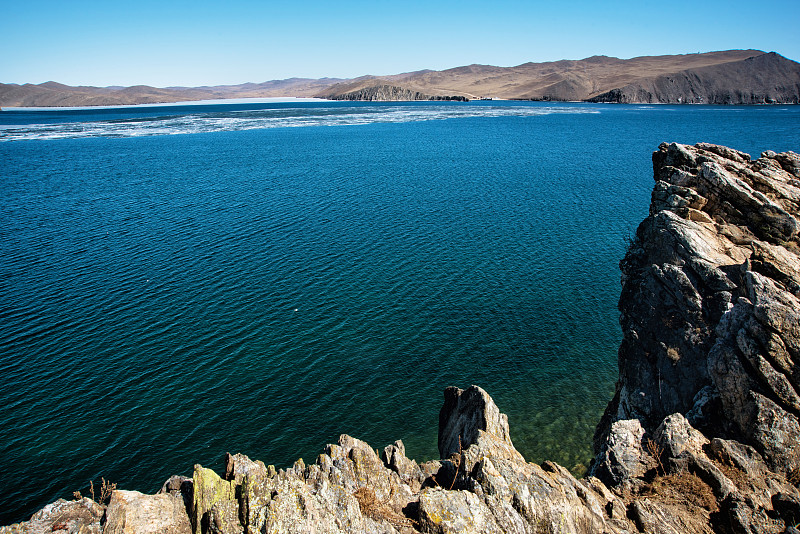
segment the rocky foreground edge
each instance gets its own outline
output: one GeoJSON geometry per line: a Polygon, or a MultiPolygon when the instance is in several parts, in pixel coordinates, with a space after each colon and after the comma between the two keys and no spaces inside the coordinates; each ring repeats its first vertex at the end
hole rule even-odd
{"type": "Polygon", "coordinates": [[[560,465],[527,463],[512,443],[506,417],[482,388],[447,388],[439,422],[439,460],[420,464],[406,457],[401,440],[380,450],[345,434],[308,466],[301,461],[283,471],[240,455],[228,455],[223,475],[197,465],[191,478],[172,476],[156,496],[115,489],[106,506],[85,498],[53,502],[24,523],[0,528],[0,533],[259,533],[263,532],[478,533],[682,533],[687,532],[760,533],[800,532],[800,369],[800,155],[766,152],[758,159],[722,146],[662,144],[653,156],[655,184],[649,216],[641,223],[622,263],[621,323],[624,337],[619,352],[619,382],[594,438],[596,457],[586,478],[578,480],[560,465]]]}

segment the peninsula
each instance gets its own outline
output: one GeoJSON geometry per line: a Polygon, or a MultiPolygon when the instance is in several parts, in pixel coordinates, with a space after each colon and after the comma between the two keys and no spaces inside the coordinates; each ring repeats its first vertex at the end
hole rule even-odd
{"type": "Polygon", "coordinates": [[[364,76],[352,79],[325,78],[317,79],[294,78],[236,85],[156,88],[147,86],[115,87],[66,86],[52,81],[40,84],[0,84],[0,107],[31,107],[130,105],[216,99],[284,97],[310,97],[334,100],[366,100],[370,101],[499,99],[631,103],[762,104],[800,102],[800,64],[776,53],[753,50],[729,50],[725,51],[680,55],[646,56],[625,59],[602,56],[542,63],[526,63],[512,67],[499,67],[488,65],[470,65],[439,71],[424,70],[385,76],[364,76]]]}

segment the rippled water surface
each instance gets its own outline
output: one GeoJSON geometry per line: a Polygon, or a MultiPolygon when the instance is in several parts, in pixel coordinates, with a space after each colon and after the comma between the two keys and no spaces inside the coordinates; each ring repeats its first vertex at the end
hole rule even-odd
{"type": "Polygon", "coordinates": [[[481,384],[509,416],[513,441],[530,461],[554,460],[578,471],[589,461],[592,430],[613,390],[616,377],[618,266],[628,236],[647,212],[652,181],[650,154],[663,141],[721,143],[754,154],[800,148],[800,113],[797,107],[611,106],[575,104],[482,102],[389,104],[351,103],[251,104],[61,111],[0,111],[0,456],[0,525],[24,519],[43,504],[88,489],[88,480],[105,477],[125,488],[153,493],[170,474],[190,475],[194,462],[218,469],[225,451],[241,452],[281,467],[302,456],[309,462],[342,432],[381,446],[402,437],[412,458],[435,459],[438,411],[444,386],[481,384]]]}

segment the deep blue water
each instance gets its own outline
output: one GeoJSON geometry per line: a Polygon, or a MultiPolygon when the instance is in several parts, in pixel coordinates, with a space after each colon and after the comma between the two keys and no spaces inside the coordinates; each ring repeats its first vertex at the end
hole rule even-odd
{"type": "Polygon", "coordinates": [[[345,432],[380,447],[400,437],[417,460],[436,458],[437,418],[445,386],[481,384],[508,416],[515,445],[530,461],[554,460],[579,472],[591,455],[591,434],[617,379],[619,265],[627,237],[647,213],[652,182],[651,154],[662,141],[721,143],[749,153],[800,149],[800,106],[747,107],[607,105],[481,102],[381,104],[343,103],[185,106],[105,110],[0,112],[0,455],[0,525],[25,519],[42,506],[104,477],[127,489],[153,492],[172,474],[190,475],[194,462],[220,470],[225,451],[241,452],[284,468],[301,456],[308,462],[345,432]]]}

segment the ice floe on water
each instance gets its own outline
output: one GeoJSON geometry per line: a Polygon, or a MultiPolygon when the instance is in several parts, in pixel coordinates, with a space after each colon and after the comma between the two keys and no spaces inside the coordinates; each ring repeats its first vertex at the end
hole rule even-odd
{"type": "Polygon", "coordinates": [[[570,105],[499,105],[495,106],[477,105],[383,105],[295,107],[225,111],[207,111],[161,115],[135,116],[119,119],[71,121],[66,116],[64,122],[29,124],[0,125],[0,141],[61,139],[99,137],[131,137],[169,135],[291,127],[318,126],[351,126],[378,123],[404,123],[408,122],[483,117],[528,117],[555,114],[573,114],[600,113],[596,108],[570,105]]]}

